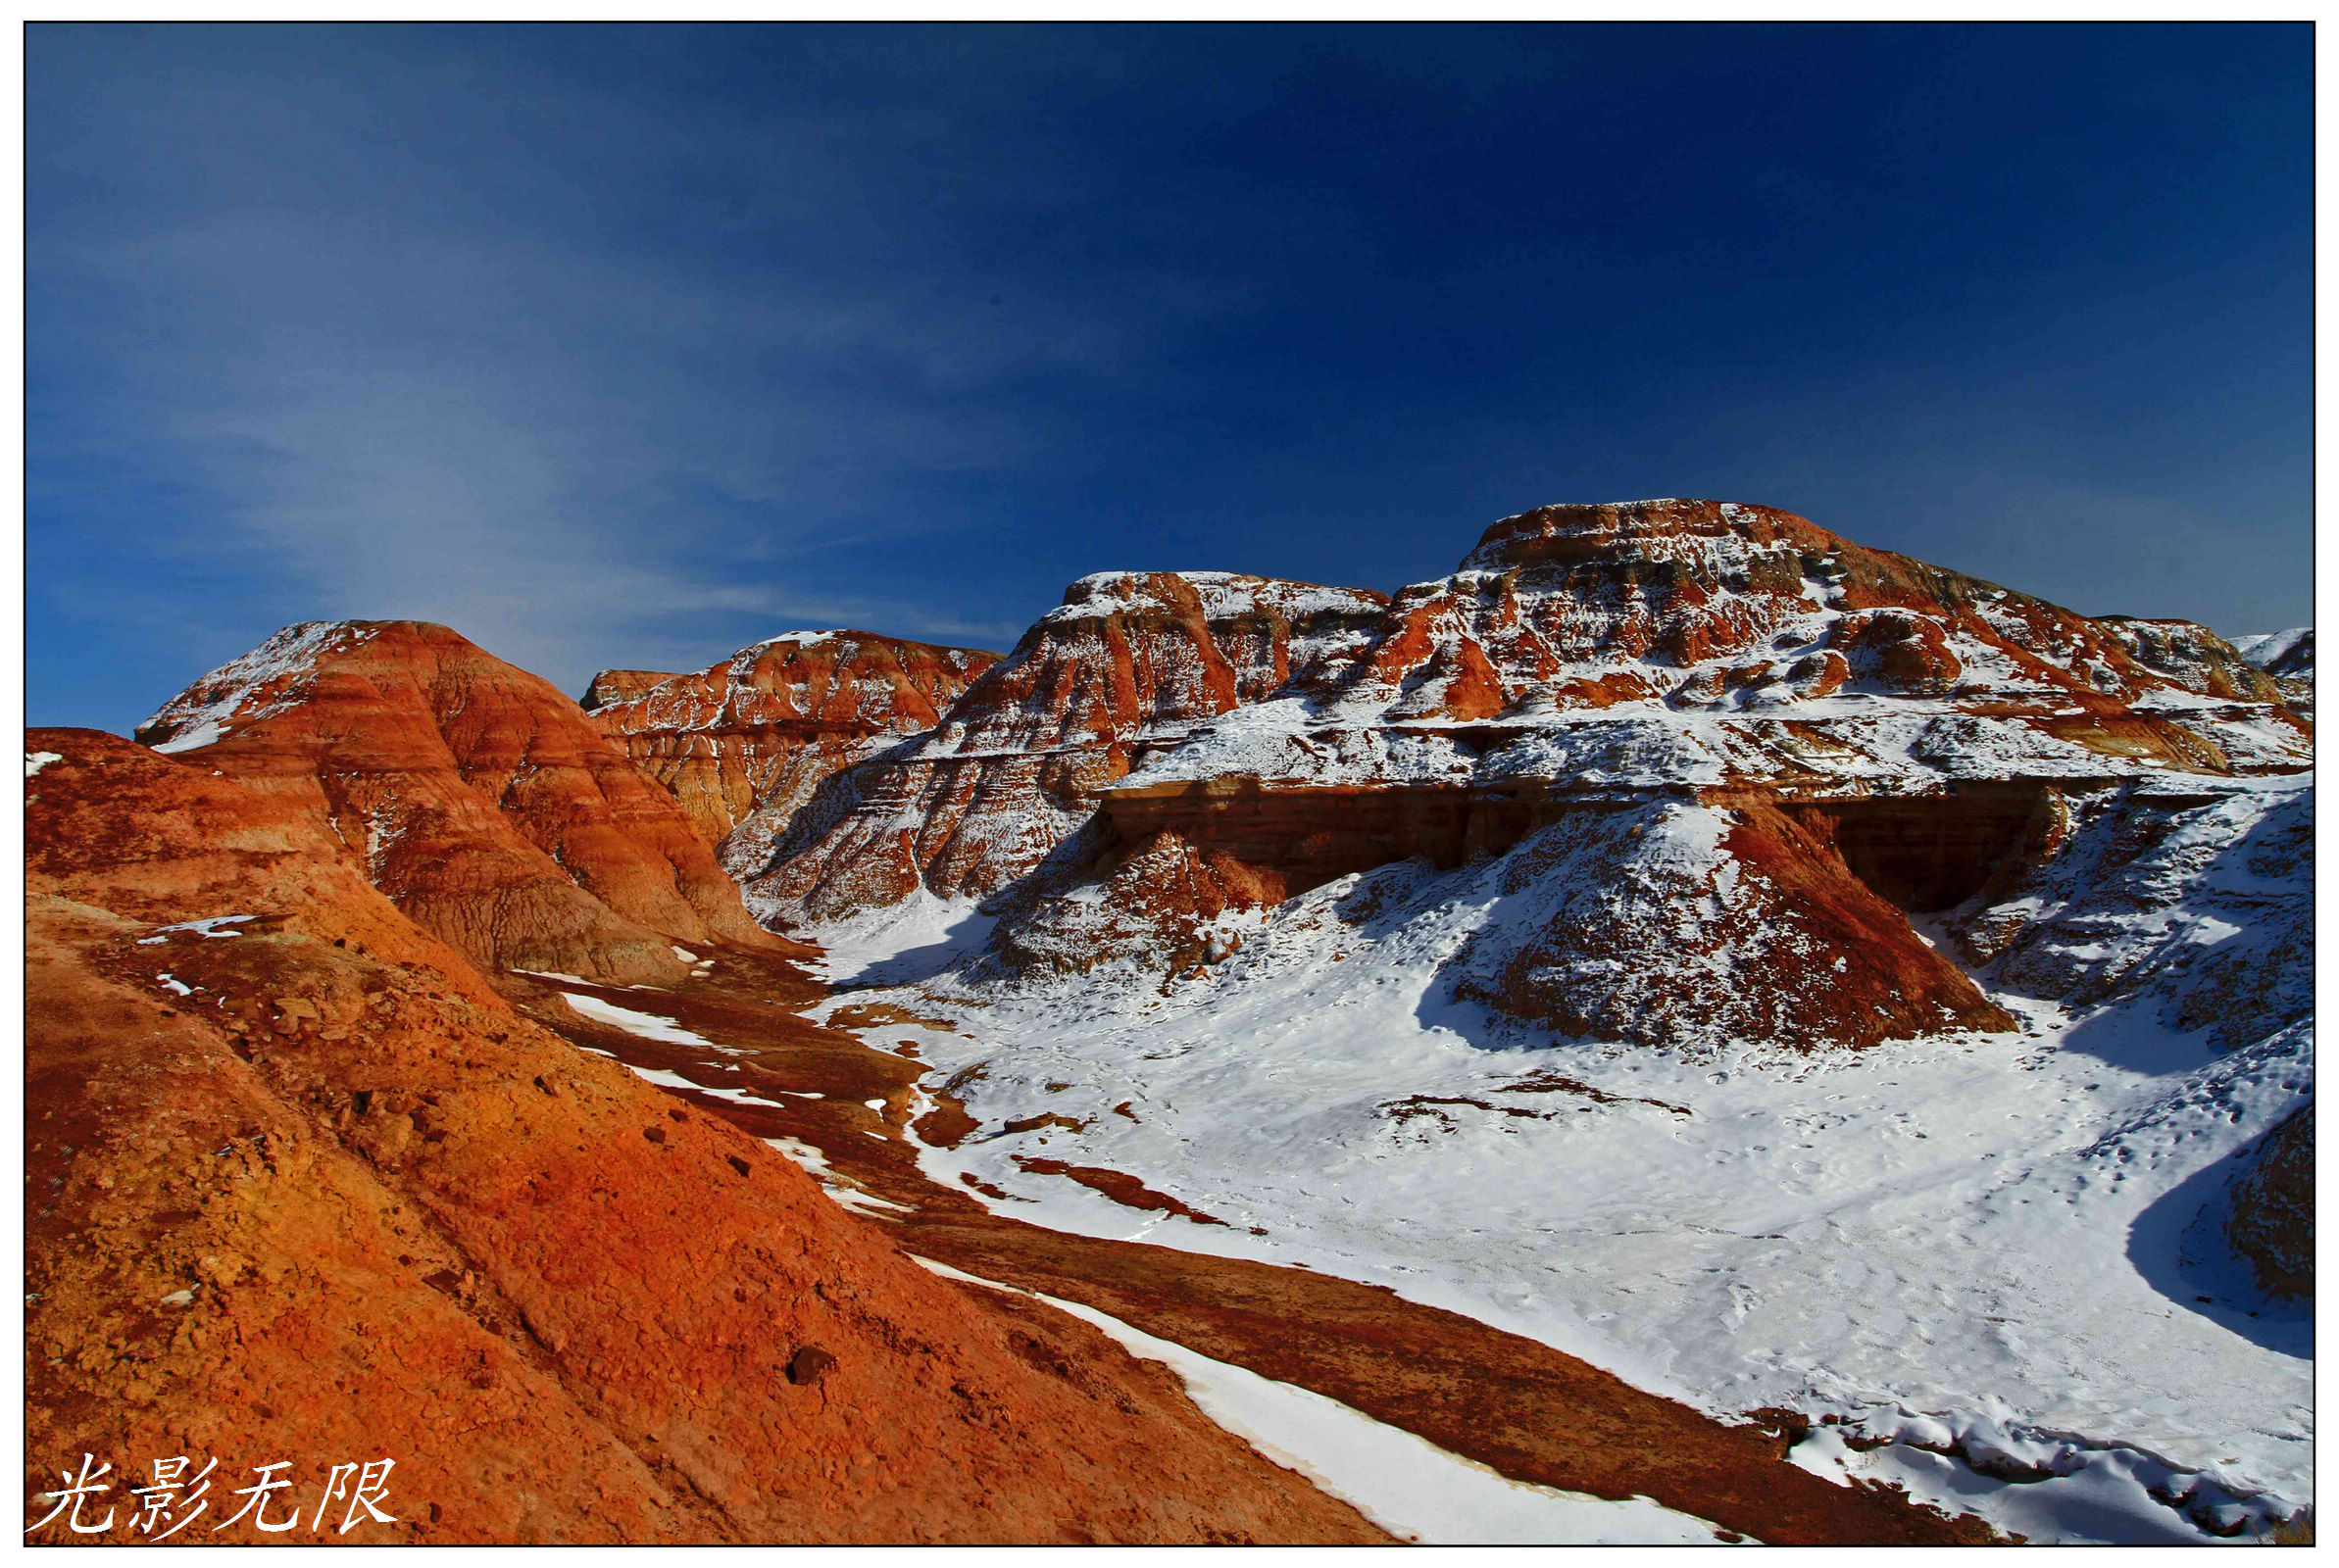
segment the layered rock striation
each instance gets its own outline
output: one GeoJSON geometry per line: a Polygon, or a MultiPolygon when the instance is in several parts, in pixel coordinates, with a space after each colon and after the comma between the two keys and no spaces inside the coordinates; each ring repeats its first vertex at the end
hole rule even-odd
{"type": "Polygon", "coordinates": [[[852,631],[791,633],[755,644],[702,672],[671,675],[608,669],[595,676],[584,703],[596,727],[675,797],[701,835],[717,845],[724,865],[740,875],[763,869],[774,843],[823,780],[902,739],[931,729],[958,696],[1001,656],[986,651],[934,645],[852,631]]]}
{"type": "Polygon", "coordinates": [[[673,944],[772,947],[682,809],[596,730],[576,705],[545,681],[499,661],[445,627],[415,621],[300,623],[196,682],[136,730],[137,740],[304,808],[355,856],[402,911],[480,963],[651,981],[682,972],[673,944]]]}
{"type": "Polygon", "coordinates": [[[882,1226],[848,1215],[783,1153],[539,1025],[373,886],[365,858],[275,774],[230,775],[200,750],[179,760],[92,730],[28,732],[27,947],[26,1494],[88,1452],[115,1465],[107,1540],[127,1541],[151,1456],[216,1458],[212,1504],[187,1538],[269,1541],[226,1495],[260,1465],[294,1461],[265,1516],[315,1508],[333,1462],[392,1460],[384,1515],[349,1542],[1367,1542],[1381,1533],[1201,1415],[1167,1373],[1038,1302],[948,1283],[902,1254],[882,1226]]]}
{"type": "Polygon", "coordinates": [[[2278,680],[2205,628],[2181,621],[2090,617],[1964,574],[1854,544],[1796,515],[1767,508],[1680,500],[1542,508],[1495,522],[1454,575],[1380,596],[1219,574],[1111,573],[1085,578],[923,736],[836,777],[748,885],[760,914],[821,921],[924,895],[989,897],[1002,917],[991,956],[1014,975],[1080,973],[1124,957],[1176,970],[1204,960],[1220,919],[1398,859],[1454,869],[1523,846],[1574,889],[1639,887],[1633,898],[1558,899],[1546,941],[1468,968],[1464,991],[1553,1029],[1653,1041],[1728,1035],[1788,1045],[1850,1044],[2010,1022],[1906,918],[1998,896],[2065,841],[2076,801],[2142,779],[2250,780],[2311,766],[2311,727],[2278,680]],[[1659,1006],[1618,1005],[1617,974],[1681,965],[1680,993],[1659,1006]]]}
{"type": "Polygon", "coordinates": [[[952,703],[936,727],[837,777],[804,812],[745,887],[758,913],[783,919],[827,918],[904,900],[921,889],[945,897],[989,895],[1029,872],[1095,812],[1098,793],[1210,720],[1286,689],[1326,690],[1371,640],[1386,603],[1380,595],[1233,573],[1101,573],[1072,584],[1064,601],[952,703]]]}

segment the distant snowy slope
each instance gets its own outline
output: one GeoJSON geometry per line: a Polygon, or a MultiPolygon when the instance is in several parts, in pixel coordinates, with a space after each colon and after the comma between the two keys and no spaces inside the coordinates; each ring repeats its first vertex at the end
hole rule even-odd
{"type": "Polygon", "coordinates": [[[2313,681],[2314,662],[2314,634],[2312,625],[2271,633],[2247,635],[2234,640],[2234,646],[2253,663],[2277,675],[2313,681]]]}

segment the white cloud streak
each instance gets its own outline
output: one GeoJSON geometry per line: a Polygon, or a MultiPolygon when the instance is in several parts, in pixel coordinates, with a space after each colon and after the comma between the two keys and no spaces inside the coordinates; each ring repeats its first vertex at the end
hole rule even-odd
{"type": "Polygon", "coordinates": [[[699,113],[686,127],[645,105],[520,68],[463,88],[461,62],[385,58],[281,66],[216,56],[130,80],[96,80],[51,180],[33,288],[79,311],[65,339],[100,372],[124,437],[110,463],[195,475],[227,525],[154,544],[254,550],[298,613],[434,618],[572,687],[604,662],[705,662],[723,650],[686,623],[834,624],[1002,643],[1020,628],[950,604],[949,585],[884,569],[884,556],[950,522],[918,506],[921,483],[1031,461],[1048,437],[1018,416],[1012,390],[1032,376],[1122,376],[1168,334],[1227,302],[1168,275],[1104,277],[995,309],[938,213],[900,190],[904,141],[945,148],[953,128],[932,115],[728,125],[699,113]],[[876,270],[871,256],[923,242],[928,251],[876,270]],[[650,232],[643,220],[708,225],[694,234],[650,232]],[[65,188],[78,166],[91,198],[65,188]]]}

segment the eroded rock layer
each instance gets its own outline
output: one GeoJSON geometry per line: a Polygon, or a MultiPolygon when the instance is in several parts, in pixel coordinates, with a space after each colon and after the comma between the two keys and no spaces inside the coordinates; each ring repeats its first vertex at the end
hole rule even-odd
{"type": "MultiPolygon", "coordinates": [[[[993,899],[995,959],[1014,977],[1089,973],[1105,962],[1200,962],[1212,922],[1389,862],[1419,858],[1438,869],[1567,842],[1580,858],[1635,812],[1697,810],[1714,831],[1663,838],[1688,858],[1625,901],[1555,904],[1550,936],[1471,983],[1489,1004],[1558,1029],[1656,1042],[1729,1035],[1803,1048],[2009,1023],[1905,918],[1998,894],[2066,840],[2070,806],[2142,777],[2243,777],[2310,766],[2311,727],[2281,683],[2209,630],[2183,621],[2089,617],[1957,572],[1859,546],[1783,511],[1699,500],[1543,508],[1496,522],[1453,576],[1379,596],[1221,574],[1108,573],[1084,579],[923,736],[831,780],[749,885],[759,914],[827,920],[922,895],[993,899]],[[1667,964],[1670,939],[1723,907],[1740,923],[1694,954],[1714,982],[1651,1006],[1621,1007],[1612,976],[1633,963],[1667,964]]],[[[1624,878],[1649,848],[1634,839],[1567,874],[1624,878]]]]}
{"type": "Polygon", "coordinates": [[[840,776],[802,815],[747,888],[758,912],[784,918],[821,918],[902,900],[917,890],[983,896],[1029,872],[1095,810],[1097,792],[1208,720],[1285,689],[1327,689],[1369,641],[1385,602],[1380,595],[1231,573],[1104,573],[1087,578],[949,707],[935,730],[840,776]]]}
{"type": "MultiPolygon", "coordinates": [[[[216,1458],[215,1501],[191,1540],[303,1540],[333,1461],[392,1459],[382,1524],[361,1519],[349,1542],[1362,1542],[1380,1538],[1364,1520],[1201,1416],[1169,1374],[1035,1301],[954,1286],[900,1253],[882,1226],[844,1213],[789,1158],[516,1011],[463,956],[402,915],[301,795],[80,729],[29,733],[28,874],[26,1494],[89,1451],[136,1486],[152,1456],[216,1458]],[[260,1465],[289,1459],[296,1535],[263,1536],[228,1496],[260,1465]]],[[[136,1505],[116,1490],[111,1540],[132,1540],[136,1505]]]]}
{"type": "Polygon", "coordinates": [[[774,841],[824,779],[902,739],[935,727],[943,710],[1000,656],[986,651],[939,646],[853,631],[792,633],[750,646],[706,671],[680,676],[611,670],[596,674],[585,703],[597,727],[677,799],[701,835],[719,846],[724,865],[741,874],[763,869],[774,841]]]}
{"type": "Polygon", "coordinates": [[[439,626],[409,620],[298,624],[192,685],[139,728],[136,739],[308,808],[407,914],[473,958],[495,967],[528,967],[641,981],[673,976],[684,967],[672,945],[722,941],[755,947],[771,941],[745,912],[736,889],[672,798],[642,776],[563,693],[439,626]]]}

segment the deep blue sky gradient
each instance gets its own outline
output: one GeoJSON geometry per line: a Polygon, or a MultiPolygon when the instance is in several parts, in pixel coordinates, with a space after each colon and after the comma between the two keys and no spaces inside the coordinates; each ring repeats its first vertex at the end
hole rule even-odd
{"type": "Polygon", "coordinates": [[[351,615],[435,618],[574,691],[598,665],[692,668],[783,628],[847,624],[1003,648],[1078,574],[1111,567],[1221,567],[1386,589],[1449,571],[1491,518],[1544,502],[1688,494],[1784,505],[1839,531],[2100,612],[2189,614],[2232,635],[2312,619],[2312,52],[2308,27],[290,28],[31,26],[26,37],[29,717],[125,730],[188,680],[294,619],[351,615]]]}

